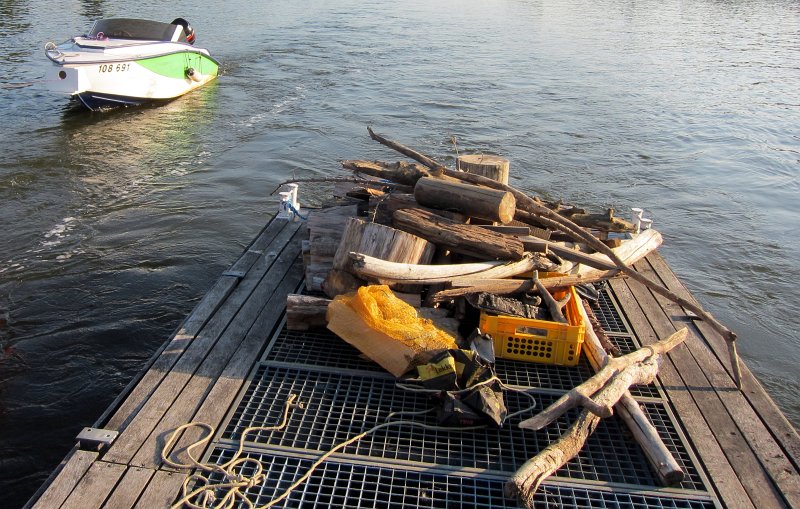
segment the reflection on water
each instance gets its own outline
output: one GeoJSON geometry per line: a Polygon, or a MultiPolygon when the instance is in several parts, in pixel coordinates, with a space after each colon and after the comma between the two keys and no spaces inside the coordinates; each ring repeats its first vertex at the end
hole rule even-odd
{"type": "MultiPolygon", "coordinates": [[[[81,0],[81,15],[91,21],[96,21],[94,20],[105,18],[105,6],[106,2],[103,0],[81,0]]],[[[128,16],[132,18],[137,16],[128,16]]]]}

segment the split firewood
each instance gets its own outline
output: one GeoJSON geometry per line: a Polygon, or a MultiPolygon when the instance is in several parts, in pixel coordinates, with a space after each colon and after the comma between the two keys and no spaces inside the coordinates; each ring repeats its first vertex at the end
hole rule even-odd
{"type": "Polygon", "coordinates": [[[536,214],[544,226],[553,227],[571,236],[576,240],[585,242],[592,248],[609,257],[619,270],[656,293],[676,303],[695,314],[701,319],[705,321],[727,341],[733,377],[737,387],[741,389],[741,374],[735,341],[737,335],[718,321],[709,313],[697,304],[675,294],[657,282],[652,281],[629,266],[613,253],[611,249],[590,233],[573,222],[545,206],[541,202],[512,187],[482,176],[465,172],[450,170],[429,158],[398,143],[393,142],[375,134],[372,130],[368,128],[371,138],[410,157],[435,170],[436,174],[441,174],[475,184],[512,192],[517,200],[517,210],[522,210],[536,214]]]}
{"type": "Polygon", "coordinates": [[[552,321],[563,323],[568,323],[568,322],[561,309],[566,302],[563,304],[556,300],[544,286],[538,277],[538,271],[534,271],[532,280],[537,292],[542,299],[547,308],[550,313],[552,321]]]}
{"type": "MultiPolygon", "coordinates": [[[[519,428],[538,430],[546,426],[575,406],[582,405],[597,392],[607,385],[609,381],[627,368],[669,351],[684,341],[688,334],[688,329],[684,328],[665,339],[644,347],[624,356],[615,358],[610,357],[606,365],[585,382],[571,390],[547,408],[535,416],[519,423],[519,428]]],[[[590,405],[593,413],[602,417],[609,417],[612,413],[611,406],[620,398],[616,398],[610,405],[605,404],[601,407],[597,405],[590,405]]]]}
{"type": "Polygon", "coordinates": [[[522,258],[524,251],[523,244],[516,238],[485,230],[475,225],[464,225],[421,209],[403,209],[395,211],[393,225],[397,228],[428,240],[439,247],[480,259],[494,259],[517,260],[522,258]]]}
{"type": "Polygon", "coordinates": [[[350,252],[351,266],[349,270],[355,275],[364,279],[385,281],[389,284],[394,283],[421,284],[450,283],[457,283],[462,276],[472,277],[477,276],[489,278],[499,278],[510,277],[536,270],[547,270],[548,266],[552,268],[552,264],[545,258],[536,253],[528,253],[519,261],[508,262],[494,261],[475,263],[444,265],[422,265],[403,263],[396,263],[383,260],[360,253],[350,252]]]}

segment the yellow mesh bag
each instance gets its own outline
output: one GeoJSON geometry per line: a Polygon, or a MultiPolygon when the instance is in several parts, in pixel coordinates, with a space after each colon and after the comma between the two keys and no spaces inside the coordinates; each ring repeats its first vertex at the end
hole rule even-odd
{"type": "Polygon", "coordinates": [[[343,302],[356,312],[369,327],[401,342],[412,350],[419,352],[437,349],[448,349],[457,348],[454,338],[445,332],[435,327],[431,321],[418,316],[414,308],[402,300],[396,297],[387,285],[370,285],[361,287],[353,294],[336,296],[335,300],[343,302]]]}

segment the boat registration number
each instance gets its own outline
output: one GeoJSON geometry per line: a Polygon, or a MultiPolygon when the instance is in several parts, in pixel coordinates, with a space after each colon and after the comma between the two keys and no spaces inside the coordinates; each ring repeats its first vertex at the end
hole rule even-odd
{"type": "Polygon", "coordinates": [[[119,63],[117,64],[101,64],[99,67],[99,71],[102,73],[119,72],[128,71],[131,67],[131,63],[119,63]]]}

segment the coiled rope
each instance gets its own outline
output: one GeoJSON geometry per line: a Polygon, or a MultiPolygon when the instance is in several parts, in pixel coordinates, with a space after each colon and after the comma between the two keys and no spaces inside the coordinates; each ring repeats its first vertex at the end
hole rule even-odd
{"type": "MultiPolygon", "coordinates": [[[[394,426],[407,426],[438,431],[464,431],[484,429],[486,425],[461,427],[452,427],[432,425],[412,420],[391,420],[397,416],[422,415],[432,412],[434,409],[417,412],[392,412],[386,418],[387,422],[375,426],[338,444],[320,456],[305,473],[282,493],[265,504],[258,507],[248,499],[244,491],[261,484],[265,479],[264,466],[260,461],[249,458],[241,458],[244,449],[246,436],[252,432],[263,431],[279,431],[287,425],[290,408],[295,407],[296,394],[290,394],[285,403],[281,422],[277,425],[248,427],[241,434],[237,450],[229,461],[219,465],[199,462],[192,453],[196,448],[204,446],[215,435],[215,427],[201,422],[194,422],[182,425],[174,430],[166,442],[161,452],[161,459],[166,465],[180,469],[197,469],[201,471],[189,475],[183,482],[180,498],[170,509],[177,509],[184,507],[195,509],[231,509],[240,501],[244,502],[248,509],[267,509],[284,500],[298,487],[306,481],[321,464],[338,451],[382,429],[394,426]],[[186,452],[189,459],[189,463],[180,463],[169,459],[168,452],[172,448],[182,432],[193,427],[205,429],[206,434],[187,447],[186,452]],[[243,465],[248,463],[254,465],[254,472],[248,476],[241,473],[243,465]],[[214,474],[220,474],[225,481],[218,483],[211,483],[209,477],[214,474]]],[[[496,376],[475,386],[482,385],[496,381],[505,389],[527,395],[533,402],[532,406],[508,415],[504,421],[533,409],[537,406],[533,395],[527,392],[533,389],[520,389],[505,385],[496,376]]],[[[441,393],[442,391],[420,388],[397,383],[397,387],[414,392],[430,392],[441,393]]]]}

